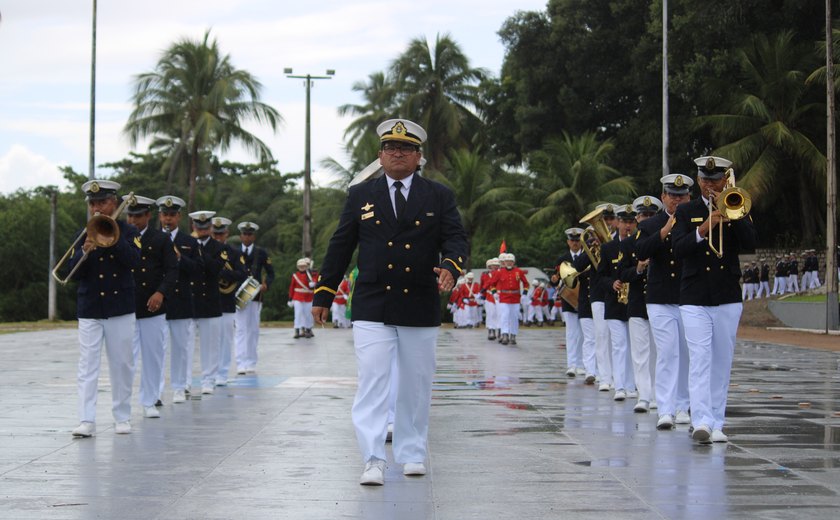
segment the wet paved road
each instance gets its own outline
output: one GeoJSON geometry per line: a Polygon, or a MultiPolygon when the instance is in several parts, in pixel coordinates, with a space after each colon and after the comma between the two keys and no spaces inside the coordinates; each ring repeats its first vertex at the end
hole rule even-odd
{"type": "Polygon", "coordinates": [[[654,415],[632,413],[632,402],[614,403],[610,395],[563,376],[562,329],[523,329],[516,349],[485,341],[483,330],[442,330],[438,350],[438,373],[433,402],[428,476],[408,479],[389,461],[383,488],[358,486],[361,465],[349,416],[355,386],[355,363],[349,331],[318,329],[314,340],[292,340],[290,330],[263,330],[258,375],[239,378],[213,395],[172,406],[168,390],[160,419],[143,419],[135,393],[131,436],[114,435],[110,411],[110,388],[101,384],[96,438],[73,441],[69,431],[77,425],[75,384],[76,334],[71,330],[0,335],[0,519],[172,518],[189,519],[267,518],[313,519],[620,518],[837,518],[840,507],[840,413],[840,355],[785,346],[739,343],[730,391],[728,445],[697,446],[689,440],[686,425],[673,432],[657,432],[654,415]]]}

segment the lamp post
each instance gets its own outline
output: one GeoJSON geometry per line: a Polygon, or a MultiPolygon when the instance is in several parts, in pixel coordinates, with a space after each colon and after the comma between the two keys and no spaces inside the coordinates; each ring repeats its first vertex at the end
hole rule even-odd
{"type": "Polygon", "coordinates": [[[312,80],[319,79],[330,79],[335,74],[335,70],[327,68],[325,76],[314,76],[310,74],[302,75],[293,75],[293,68],[285,68],[284,71],[288,78],[304,79],[306,90],[306,118],[305,141],[304,189],[303,204],[304,215],[302,245],[303,257],[311,257],[312,253],[311,228],[311,138],[310,93],[312,80]]]}

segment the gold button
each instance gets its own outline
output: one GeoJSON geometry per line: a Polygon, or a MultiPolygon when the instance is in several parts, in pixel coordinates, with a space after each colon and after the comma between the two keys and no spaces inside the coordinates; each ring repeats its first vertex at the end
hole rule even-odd
{"type": "Polygon", "coordinates": [[[724,268],[724,267],[722,264],[720,267],[720,270],[723,270],[724,268]]]}
{"type": "Polygon", "coordinates": [[[420,221],[418,219],[416,222],[415,220],[415,225],[418,226],[420,225],[420,221]]]}
{"type": "Polygon", "coordinates": [[[381,222],[380,220],[376,220],[375,223],[376,224],[378,225],[382,223],[381,222]]]}
{"type": "Polygon", "coordinates": [[[104,277],[103,273],[102,275],[101,273],[99,276],[100,279],[103,279],[104,277]]]}
{"type": "Polygon", "coordinates": [[[146,257],[144,256],[141,257],[142,260],[146,260],[146,257]]]}
{"type": "Polygon", "coordinates": [[[387,266],[390,271],[391,268],[392,270],[394,266],[393,265],[393,264],[388,264],[388,266],[387,266]]]}
{"type": "Polygon", "coordinates": [[[393,242],[390,241],[386,244],[390,247],[393,246],[393,242]]]}
{"type": "Polygon", "coordinates": [[[100,296],[104,297],[105,295],[105,293],[104,292],[100,292],[100,296]]]}
{"type": "Polygon", "coordinates": [[[706,251],[706,255],[709,256],[710,254],[710,252],[708,251],[706,251]]]}
{"type": "Polygon", "coordinates": [[[146,269],[145,268],[141,268],[141,272],[146,272],[146,269]]]}
{"type": "Polygon", "coordinates": [[[194,286],[194,282],[190,282],[190,285],[193,286],[194,286]]]}
{"type": "Polygon", "coordinates": [[[104,257],[100,257],[100,262],[103,262],[104,261],[104,257]]]}
{"type": "Polygon", "coordinates": [[[410,267],[406,267],[405,270],[405,272],[411,272],[411,268],[410,267]]]}
{"type": "Polygon", "coordinates": [[[407,250],[411,248],[411,245],[409,244],[405,244],[405,249],[407,249],[407,250]]]}
{"type": "Polygon", "coordinates": [[[110,255],[108,256],[112,259],[114,259],[114,255],[110,255]]]}
{"type": "Polygon", "coordinates": [[[116,278],[117,278],[117,273],[113,273],[113,277],[116,278]]]}
{"type": "Polygon", "coordinates": [[[710,267],[706,267],[706,271],[708,272],[712,269],[710,267]]]}
{"type": "Polygon", "coordinates": [[[143,282],[142,285],[144,287],[147,285],[146,282],[143,282]]]}
{"type": "Polygon", "coordinates": [[[408,294],[409,290],[407,288],[402,291],[406,294],[408,294]]]}
{"type": "Polygon", "coordinates": [[[670,262],[670,265],[674,265],[675,263],[674,259],[673,261],[672,259],[670,262]]]}
{"type": "Polygon", "coordinates": [[[676,276],[675,273],[671,273],[671,277],[674,278],[676,276]]]}
{"type": "Polygon", "coordinates": [[[118,294],[118,291],[115,290],[114,293],[115,295],[118,294]]]}
{"type": "Polygon", "coordinates": [[[390,291],[391,290],[391,286],[389,285],[387,285],[386,288],[387,291],[390,291]]]}
{"type": "Polygon", "coordinates": [[[181,291],[178,289],[176,289],[176,293],[179,293],[181,291]]]}

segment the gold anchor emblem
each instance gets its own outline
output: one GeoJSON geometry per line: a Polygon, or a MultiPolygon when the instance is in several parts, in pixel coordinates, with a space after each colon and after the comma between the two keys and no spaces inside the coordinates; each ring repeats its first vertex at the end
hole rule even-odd
{"type": "Polygon", "coordinates": [[[370,209],[374,207],[374,205],[368,202],[363,207],[362,205],[361,209],[366,212],[370,210],[370,209]]]}

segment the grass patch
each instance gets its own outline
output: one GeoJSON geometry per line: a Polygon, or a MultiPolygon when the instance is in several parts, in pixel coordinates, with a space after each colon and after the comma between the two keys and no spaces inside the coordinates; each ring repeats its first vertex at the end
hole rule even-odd
{"type": "MultiPolygon", "coordinates": [[[[826,294],[813,294],[811,295],[797,295],[782,299],[779,301],[786,302],[806,302],[810,303],[821,302],[826,302],[826,294]]],[[[840,295],[838,295],[838,301],[840,301],[840,295]]]]}

